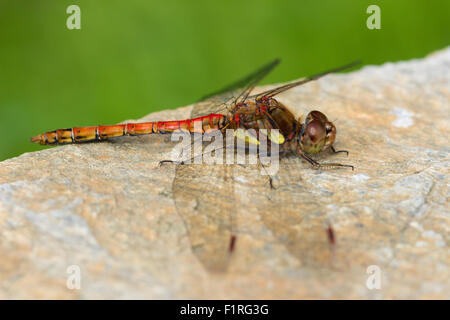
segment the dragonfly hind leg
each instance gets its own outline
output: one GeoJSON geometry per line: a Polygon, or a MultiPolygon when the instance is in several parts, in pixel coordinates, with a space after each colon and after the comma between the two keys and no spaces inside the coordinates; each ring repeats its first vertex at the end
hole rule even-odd
{"type": "Polygon", "coordinates": [[[177,165],[194,164],[201,164],[202,162],[203,161],[197,162],[194,161],[198,158],[202,159],[204,155],[206,155],[216,151],[220,149],[224,149],[224,147],[221,147],[216,149],[208,151],[209,152],[204,152],[200,154],[192,156],[189,158],[188,159],[179,161],[175,160],[163,160],[159,161],[159,166],[160,166],[165,163],[172,163],[177,165]]]}
{"type": "Polygon", "coordinates": [[[178,164],[176,165],[180,164],[183,165],[184,163],[184,161],[167,160],[162,160],[160,161],[159,162],[159,166],[161,166],[165,163],[169,163],[178,164]]]}

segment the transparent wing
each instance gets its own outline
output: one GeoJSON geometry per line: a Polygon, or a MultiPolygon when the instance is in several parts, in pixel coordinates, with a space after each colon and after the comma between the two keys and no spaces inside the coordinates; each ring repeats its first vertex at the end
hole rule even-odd
{"type": "MultiPolygon", "coordinates": [[[[303,196],[301,201],[290,195],[309,194],[309,189],[298,183],[302,178],[299,170],[294,170],[298,176],[294,176],[295,185],[287,193],[285,189],[275,190],[268,188],[267,177],[256,173],[252,170],[233,165],[186,164],[177,166],[172,188],[172,192],[177,211],[184,223],[191,247],[191,252],[208,272],[226,272],[230,262],[234,241],[239,246],[240,240],[235,237],[241,228],[237,223],[236,213],[243,209],[258,212],[264,225],[280,242],[284,244],[290,253],[304,264],[322,265],[328,262],[330,250],[324,231],[326,226],[323,222],[323,216],[318,213],[312,216],[307,213],[316,211],[316,204],[322,197],[303,196]],[[239,177],[249,181],[254,181],[254,190],[244,196],[235,190],[234,175],[235,170],[239,177]],[[285,203],[294,203],[297,205],[286,208],[285,203]],[[268,205],[267,198],[271,199],[268,205]],[[283,207],[283,213],[279,212],[283,207]]],[[[279,63],[277,59],[247,76],[224,88],[202,98],[200,102],[196,103],[191,112],[191,118],[212,113],[221,113],[232,107],[235,103],[243,101],[248,98],[254,87],[279,63]]],[[[326,72],[267,91],[262,95],[256,95],[251,97],[273,96],[298,85],[317,79],[327,74],[349,68],[352,64],[326,72]]],[[[292,170],[285,172],[281,169],[279,173],[285,181],[293,178],[292,170]]]]}
{"type": "Polygon", "coordinates": [[[272,61],[259,68],[250,74],[219,90],[202,97],[194,106],[191,113],[191,117],[196,117],[213,113],[222,113],[230,110],[235,103],[246,99],[256,85],[274,69],[280,62],[279,58],[272,61]]]}
{"type": "Polygon", "coordinates": [[[226,165],[178,165],[172,191],[177,211],[184,223],[191,247],[191,252],[208,272],[226,272],[230,260],[229,245],[235,229],[233,225],[233,216],[235,211],[234,186],[231,176],[230,166],[226,165]]]}
{"type": "Polygon", "coordinates": [[[336,73],[341,71],[346,70],[361,64],[361,61],[357,61],[332,69],[304,78],[303,79],[286,84],[273,89],[268,90],[264,92],[251,96],[251,98],[259,99],[264,97],[269,98],[273,97],[283,92],[293,88],[318,79],[332,73],[336,73]]]}
{"type": "MultiPolygon", "coordinates": [[[[230,242],[233,237],[233,215],[236,210],[236,200],[234,199],[233,166],[225,165],[186,164],[177,166],[172,188],[173,196],[178,213],[183,220],[191,245],[191,250],[205,269],[211,272],[226,272],[230,257],[230,242]]],[[[280,60],[274,60],[247,76],[215,92],[203,97],[200,102],[196,103],[191,112],[191,118],[212,113],[221,113],[231,109],[234,104],[248,96],[256,84],[260,81],[278,64],[280,60]]]]}

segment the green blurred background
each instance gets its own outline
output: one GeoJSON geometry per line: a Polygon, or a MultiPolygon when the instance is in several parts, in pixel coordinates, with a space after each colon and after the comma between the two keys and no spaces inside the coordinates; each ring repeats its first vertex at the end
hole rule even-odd
{"type": "Polygon", "coordinates": [[[117,123],[125,119],[139,118],[154,111],[186,105],[242,76],[276,57],[281,57],[282,63],[263,83],[283,82],[361,58],[366,65],[421,57],[450,44],[450,0],[338,1],[334,0],[254,1],[232,0],[220,1],[69,0],[0,0],[0,160],[43,148],[28,141],[31,136],[50,130],[67,127],[117,123]],[[81,7],[81,30],[67,30],[66,25],[66,7],[75,3],[81,7]],[[371,3],[381,7],[381,30],[369,30],[366,26],[367,8],[371,3]]]}

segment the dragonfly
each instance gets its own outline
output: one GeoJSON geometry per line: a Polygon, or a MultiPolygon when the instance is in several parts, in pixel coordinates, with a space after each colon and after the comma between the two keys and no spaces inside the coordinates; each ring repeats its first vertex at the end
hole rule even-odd
{"type": "MultiPolygon", "coordinates": [[[[101,141],[124,136],[133,136],[153,134],[167,134],[181,132],[195,135],[232,130],[236,139],[244,139],[247,144],[257,143],[264,138],[262,132],[266,134],[266,139],[279,146],[278,151],[280,155],[292,155],[305,160],[314,168],[344,168],[355,169],[352,165],[330,162],[322,163],[312,157],[328,150],[334,153],[344,153],[348,155],[348,151],[335,149],[333,145],[336,139],[336,127],[325,114],[317,110],[310,111],[305,118],[296,118],[286,105],[275,98],[280,94],[291,89],[319,79],[329,74],[340,72],[357,66],[361,62],[354,62],[310,76],[258,93],[253,93],[258,83],[263,79],[279,64],[280,60],[276,59],[259,68],[247,76],[201,99],[193,106],[190,118],[172,121],[158,121],[87,127],[75,127],[50,131],[32,137],[31,142],[43,145],[57,145],[101,141]],[[246,133],[253,129],[258,134],[251,140],[246,133]],[[278,130],[279,135],[271,135],[270,130],[278,130]]],[[[173,182],[172,191],[176,207],[186,226],[192,250],[207,269],[213,271],[223,271],[227,266],[230,254],[235,250],[236,240],[233,212],[237,212],[233,198],[234,188],[232,169],[227,165],[219,166],[211,166],[205,171],[201,171],[183,161],[161,160],[160,164],[171,162],[177,164],[175,177],[173,182]],[[210,199],[218,199],[219,193],[222,198],[219,205],[210,199]],[[228,189],[226,195],[218,189],[228,189]]],[[[270,188],[274,189],[272,176],[269,175],[270,188]]],[[[327,228],[328,235],[332,234],[331,226],[327,228]]]]}
{"type": "MultiPolygon", "coordinates": [[[[281,154],[291,152],[306,160],[314,167],[346,167],[354,169],[352,165],[336,163],[319,163],[309,155],[317,154],[329,149],[334,153],[349,152],[345,150],[336,151],[333,145],[336,138],[336,126],[321,112],[317,110],[310,111],[303,122],[301,118],[296,119],[292,112],[282,103],[274,97],[290,89],[320,78],[331,73],[335,73],[353,67],[359,63],[355,62],[277,87],[255,95],[250,95],[258,83],[279,63],[278,59],[260,68],[254,73],[237,83],[238,87],[244,83],[248,83],[245,87],[237,96],[233,95],[235,90],[231,90],[236,84],[221,90],[227,92],[226,96],[231,94],[232,98],[228,97],[223,101],[223,94],[217,93],[205,97],[202,101],[209,101],[209,105],[213,104],[216,108],[215,112],[208,113],[199,106],[193,109],[192,114],[207,113],[203,115],[183,120],[150,122],[86,127],[76,127],[54,130],[32,137],[30,141],[43,145],[58,145],[85,142],[100,141],[122,136],[133,136],[151,134],[164,134],[177,132],[200,133],[209,133],[214,130],[223,131],[227,129],[241,132],[240,128],[246,132],[250,129],[259,130],[264,129],[269,130],[276,129],[282,134],[277,136],[275,141],[272,136],[267,137],[281,146],[281,154]],[[220,96],[223,102],[216,102],[220,96]]],[[[235,133],[238,139],[242,137],[243,133],[235,133]]],[[[245,141],[249,142],[247,136],[245,141]]]]}

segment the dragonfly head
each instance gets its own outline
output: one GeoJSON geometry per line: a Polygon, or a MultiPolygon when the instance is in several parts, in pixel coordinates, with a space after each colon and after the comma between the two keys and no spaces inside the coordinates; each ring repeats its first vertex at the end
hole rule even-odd
{"type": "Polygon", "coordinates": [[[327,149],[334,143],[336,135],[336,128],[332,122],[328,120],[326,116],[322,113],[318,111],[311,111],[307,116],[304,124],[302,124],[298,137],[299,144],[304,152],[308,153],[313,154],[321,152],[327,149]]]}

